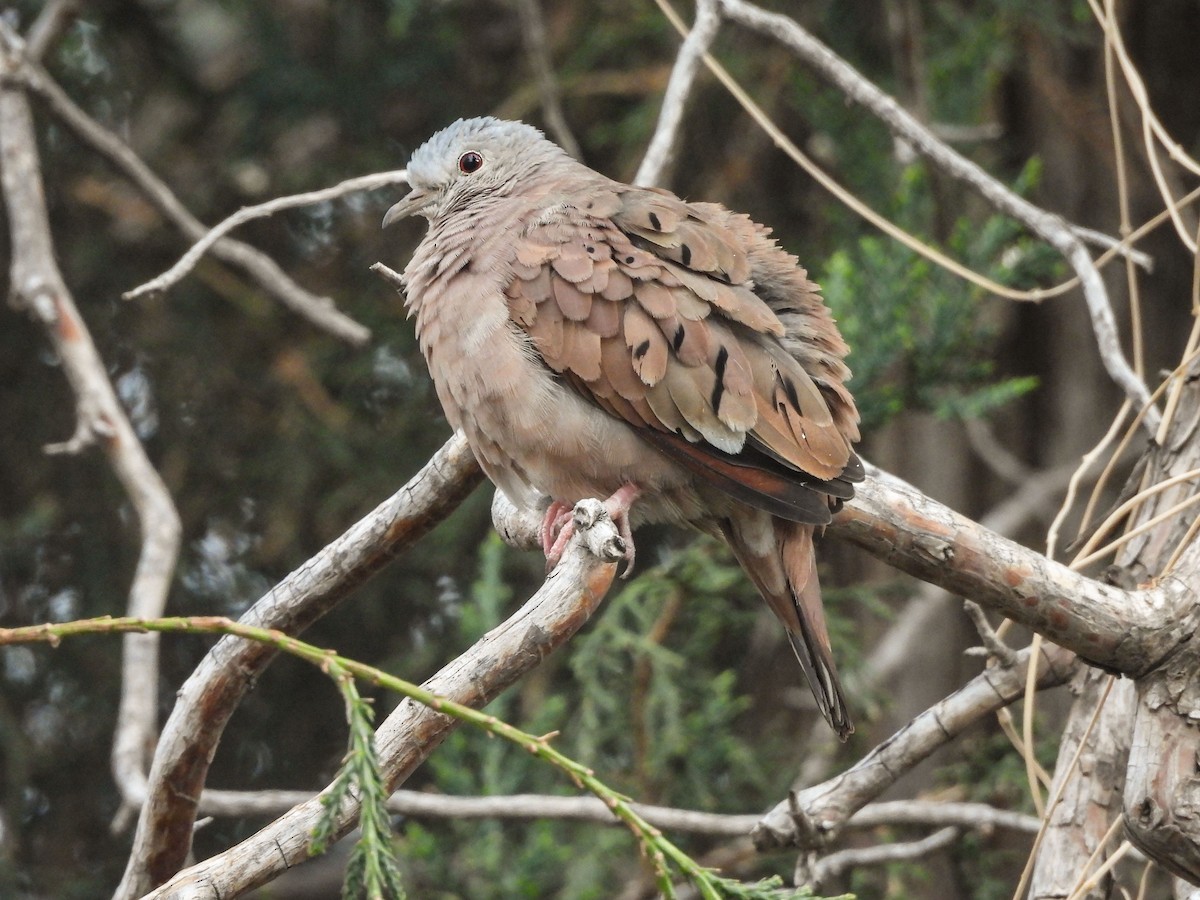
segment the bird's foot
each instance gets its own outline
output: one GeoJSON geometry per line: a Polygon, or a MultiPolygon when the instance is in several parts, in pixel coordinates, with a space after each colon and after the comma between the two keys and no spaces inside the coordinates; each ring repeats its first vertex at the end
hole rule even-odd
{"type": "Polygon", "coordinates": [[[605,501],[605,506],[626,546],[625,567],[621,575],[621,579],[627,579],[634,569],[635,557],[635,547],[630,524],[630,514],[633,504],[642,492],[637,485],[627,483],[620,488],[609,498],[605,501]]]}
{"type": "MultiPolygon", "coordinates": [[[[543,547],[546,555],[546,568],[547,574],[557,566],[575,530],[572,507],[555,500],[548,509],[543,521],[542,532],[543,547]]],[[[632,505],[641,494],[641,488],[632,484],[625,484],[604,502],[605,508],[612,519],[625,546],[625,568],[621,577],[628,578],[634,568],[635,548],[629,518],[632,505]]]]}
{"type": "MultiPolygon", "coordinates": [[[[540,532],[543,551],[549,562],[558,537],[564,528],[572,521],[573,511],[572,506],[555,500],[549,506],[545,512],[540,532]]],[[[562,552],[561,547],[557,556],[562,552]]]]}

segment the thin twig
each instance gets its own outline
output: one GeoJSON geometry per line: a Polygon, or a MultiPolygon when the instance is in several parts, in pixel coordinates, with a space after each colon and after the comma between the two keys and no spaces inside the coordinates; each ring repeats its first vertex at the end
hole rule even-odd
{"type": "MultiPolygon", "coordinates": [[[[90,117],[78,106],[41,66],[28,60],[21,60],[18,68],[11,72],[14,78],[23,82],[76,137],[106,160],[144,194],[151,204],[191,242],[201,240],[209,229],[193,215],[170,189],[123,140],[90,117]]],[[[279,302],[314,325],[351,344],[361,345],[370,339],[370,330],[337,309],[332,299],[312,294],[293,281],[269,256],[243,242],[224,237],[213,248],[213,255],[240,270],[279,302]]]]}
{"type": "Polygon", "coordinates": [[[676,57],[670,80],[666,89],[656,128],[634,180],[635,185],[654,186],[660,183],[667,165],[672,159],[683,117],[684,107],[691,92],[700,64],[716,36],[720,23],[718,0],[697,0],[695,21],[676,57]]]}
{"type": "Polygon", "coordinates": [[[1200,495],[1195,495],[1183,501],[1180,507],[1167,510],[1148,523],[1142,523],[1134,532],[1128,532],[1097,549],[1102,540],[1125,518],[1134,514],[1137,508],[1149,498],[1177,485],[1200,480],[1200,467],[1174,476],[1152,485],[1120,504],[1106,519],[1079,550],[1071,565],[1076,569],[1082,568],[1119,546],[1133,536],[1146,530],[1147,526],[1175,514],[1200,499],[1200,495]]]}
{"type": "MultiPolygon", "coordinates": [[[[1108,830],[1099,842],[1079,872],[1078,878],[1068,897],[1075,898],[1080,896],[1083,886],[1088,883],[1088,875],[1092,868],[1116,833],[1123,827],[1122,817],[1116,816],[1108,830]]],[[[1122,846],[1127,846],[1128,842],[1123,842],[1122,846]]]]}
{"type": "Polygon", "coordinates": [[[408,180],[406,169],[389,172],[372,174],[345,180],[334,186],[304,193],[280,197],[252,206],[242,208],[213,227],[198,241],[166,272],[123,294],[125,300],[134,300],[149,294],[168,290],[185,277],[214,245],[234,229],[250,221],[269,216],[281,211],[328,202],[352,193],[374,190],[408,180]]]}
{"type": "Polygon", "coordinates": [[[521,37],[534,69],[541,101],[542,111],[547,128],[557,143],[575,159],[582,160],[582,150],[568,124],[562,107],[561,94],[553,67],[543,13],[538,0],[516,0],[516,7],[521,23],[521,37]]]}
{"type": "Polygon", "coordinates": [[[1076,891],[1071,894],[1068,900],[1085,900],[1086,896],[1098,887],[1102,881],[1121,859],[1133,849],[1133,845],[1128,841],[1123,841],[1118,847],[1095,872],[1082,883],[1076,891]]]}
{"type": "Polygon", "coordinates": [[[983,645],[981,649],[989,656],[995,658],[999,664],[1005,667],[1010,667],[1016,665],[1018,658],[1017,651],[1000,639],[988,621],[984,612],[980,606],[971,600],[965,600],[963,605],[965,611],[975,627],[983,645]]]}
{"type": "Polygon", "coordinates": [[[1123,239],[1118,239],[1099,231],[1075,224],[1070,224],[1072,231],[1082,240],[1107,250],[1114,250],[1121,256],[1148,273],[1154,273],[1154,259],[1149,254],[1127,245],[1123,239]]]}
{"type": "MultiPolygon", "coordinates": [[[[1079,278],[1102,361],[1111,378],[1136,404],[1146,403],[1150,393],[1126,360],[1118,338],[1115,319],[1106,288],[1094,263],[1080,239],[1061,217],[1034,206],[946,144],[890,97],[789,17],[763,10],[743,0],[721,0],[723,12],[728,18],[780,41],[833,83],[849,99],[867,108],[899,138],[905,141],[944,172],[972,186],[996,208],[1025,225],[1062,254],[1079,278]]],[[[1159,414],[1151,409],[1145,424],[1152,433],[1158,426],[1159,414]]]]}
{"type": "MultiPolygon", "coordinates": [[[[1036,744],[1033,731],[1037,696],[1037,686],[1034,671],[1027,671],[1022,710],[1022,724],[1023,760],[1031,798],[1038,816],[1042,817],[1045,811],[1039,778],[1040,767],[1036,754],[1036,744]]],[[[1040,633],[1034,633],[1030,645],[1030,652],[1036,655],[1040,653],[1045,639],[1040,633]]]]}
{"type": "MultiPolygon", "coordinates": [[[[1105,80],[1110,129],[1112,134],[1119,216],[1119,230],[1122,235],[1128,235],[1132,228],[1127,167],[1119,97],[1117,91],[1114,62],[1114,49],[1110,34],[1105,34],[1104,60],[1105,80]]],[[[1126,280],[1130,309],[1130,327],[1134,368],[1140,376],[1144,378],[1144,337],[1142,325],[1142,306],[1137,274],[1132,261],[1127,257],[1125,267],[1126,280]]]]}
{"type": "MultiPolygon", "coordinates": [[[[1115,416],[1108,430],[1091,450],[1084,454],[1071,476],[1065,496],[1047,531],[1046,554],[1049,558],[1054,558],[1057,554],[1060,530],[1074,504],[1079,487],[1095,462],[1104,452],[1119,432],[1123,421],[1131,406],[1127,399],[1115,416]]],[[[1109,465],[1114,466],[1117,460],[1123,458],[1126,445],[1122,444],[1110,457],[1109,465]]],[[[1092,494],[1093,498],[1098,496],[1105,481],[1105,476],[1103,472],[1095,481],[1095,487],[1092,494]]],[[[1132,435],[1136,426],[1132,426],[1127,434],[1132,435]]],[[[1085,521],[1089,518],[1085,512],[1085,521]]]]}
{"type": "Polygon", "coordinates": [[[918,841],[883,844],[868,847],[845,849],[821,858],[812,867],[806,878],[803,869],[798,868],[795,880],[797,884],[806,884],[818,890],[829,881],[852,869],[884,865],[923,858],[954,843],[961,833],[957,827],[946,827],[918,841]]]}

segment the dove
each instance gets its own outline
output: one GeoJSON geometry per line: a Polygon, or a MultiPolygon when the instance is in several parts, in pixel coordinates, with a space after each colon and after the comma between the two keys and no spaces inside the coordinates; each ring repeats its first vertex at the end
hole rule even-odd
{"type": "Polygon", "coordinates": [[[549,567],[558,559],[572,530],[570,510],[581,498],[603,499],[633,556],[632,528],[648,523],[677,523],[723,538],[784,628],[822,714],[843,741],[854,730],[831,650],[817,575],[813,539],[865,476],[852,446],[859,438],[857,409],[848,389],[847,347],[818,291],[796,258],[778,246],[769,229],[716,203],[684,201],[666,190],[633,186],[610,179],[575,160],[531,125],[485,117],[455,121],[414,151],[406,171],[411,192],[386,212],[384,226],[417,214],[429,220],[428,230],[402,274],[405,303],[445,415],[465,435],[484,472],[516,506],[537,509],[549,496],[541,533],[549,567]]]}

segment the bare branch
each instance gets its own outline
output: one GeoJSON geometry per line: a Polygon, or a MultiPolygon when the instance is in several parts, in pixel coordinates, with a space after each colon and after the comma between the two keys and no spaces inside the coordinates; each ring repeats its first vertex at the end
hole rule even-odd
{"type": "MultiPolygon", "coordinates": [[[[389,798],[388,809],[395,814],[418,818],[527,820],[554,819],[620,826],[620,821],[603,801],[595,797],[523,794],[492,796],[458,796],[400,789],[389,798]]],[[[1001,829],[1033,834],[1040,825],[1036,817],[979,803],[907,800],[873,803],[858,811],[844,826],[849,830],[906,826],[942,827],[950,825],[964,829],[985,830],[1001,829]]],[[[634,803],[634,810],[653,825],[667,831],[735,838],[746,836],[761,818],[758,814],[723,814],[634,803]]],[[[225,817],[276,816],[316,796],[312,791],[230,791],[205,789],[198,808],[201,815],[225,817]]]]}
{"type": "Polygon", "coordinates": [[[946,827],[918,841],[882,844],[861,848],[846,849],[820,858],[810,869],[806,866],[798,866],[795,876],[796,885],[806,884],[818,890],[829,881],[852,869],[882,865],[918,859],[950,846],[959,837],[960,831],[954,827],[946,827]]]}
{"type": "Polygon", "coordinates": [[[1128,259],[1147,273],[1152,273],[1154,269],[1154,259],[1148,254],[1133,247],[1128,246],[1123,242],[1107,234],[1076,224],[1071,224],[1071,228],[1081,240],[1107,250],[1114,250],[1124,258],[1128,259]]]}
{"type": "Polygon", "coordinates": [[[381,262],[376,262],[369,267],[370,271],[375,272],[397,291],[403,291],[405,287],[404,281],[402,275],[381,262]]]}
{"type": "Polygon", "coordinates": [[[966,124],[934,121],[930,123],[930,128],[940,139],[949,143],[972,143],[999,140],[1005,133],[1003,125],[995,120],[976,124],[966,124]]]}
{"type": "Polygon", "coordinates": [[[520,550],[533,550],[541,548],[540,530],[541,526],[541,519],[536,510],[517,509],[501,490],[495,489],[491,506],[493,526],[504,541],[510,546],[520,550]]]}
{"type": "MultiPolygon", "coordinates": [[[[606,825],[621,825],[620,821],[603,801],[596,797],[523,794],[473,797],[400,790],[389,799],[388,808],[393,813],[417,818],[450,819],[507,819],[522,820],[555,819],[589,822],[606,825]]],[[[711,813],[632,803],[636,812],[652,824],[665,830],[729,837],[744,837],[759,819],[757,814],[736,815],[711,813]]],[[[233,817],[267,815],[276,816],[315,797],[312,791],[263,791],[253,792],[205,790],[199,807],[201,814],[233,817]]]]}
{"type": "Polygon", "coordinates": [[[685,105],[694,83],[699,66],[716,36],[720,23],[717,0],[697,0],[695,21],[676,57],[670,80],[665,92],[657,126],[634,180],[637,185],[652,186],[660,183],[665,169],[673,155],[681,124],[685,105]]]}
{"type": "MultiPolygon", "coordinates": [[[[796,794],[767,813],[751,835],[760,851],[789,846],[816,848],[825,844],[843,827],[849,817],[893,784],[899,777],[978,720],[1022,696],[1031,654],[1028,649],[1021,651],[1018,666],[986,669],[963,687],[923,713],[876,748],[848,771],[796,794]]],[[[1038,659],[1038,686],[1042,689],[1065,683],[1074,665],[1071,655],[1058,648],[1043,650],[1038,659]]]]}
{"type": "MultiPolygon", "coordinates": [[[[928,583],[915,599],[909,602],[883,638],[879,641],[867,662],[865,676],[871,686],[887,684],[893,679],[900,666],[907,665],[914,648],[924,639],[931,622],[950,608],[949,603],[952,595],[928,583]]],[[[1072,462],[1028,477],[1018,489],[979,520],[980,525],[1006,537],[1014,535],[1049,502],[1049,498],[1067,486],[1076,467],[1072,462]]]]}
{"type": "Polygon", "coordinates": [[[242,208],[212,228],[198,241],[167,271],[153,279],[123,294],[124,299],[131,300],[171,288],[186,276],[212,247],[233,229],[256,219],[271,216],[280,211],[327,202],[352,193],[374,190],[407,180],[406,169],[367,175],[345,180],[331,187],[304,193],[275,198],[264,203],[242,208]]]}
{"type": "MultiPolygon", "coordinates": [[[[890,129],[892,133],[945,172],[973,187],[996,208],[1025,225],[1062,254],[1079,278],[1103,364],[1113,380],[1138,407],[1149,403],[1149,391],[1128,363],[1121,348],[1107,290],[1094,263],[1076,232],[1059,216],[1034,206],[942,141],[900,105],[793,20],[781,14],[767,12],[743,0],[720,0],[723,14],[730,19],[781,42],[830,81],[849,99],[865,107],[890,129]]],[[[1144,420],[1148,430],[1153,434],[1161,417],[1153,408],[1144,420]]]]}
{"type": "Polygon", "coordinates": [[[516,0],[516,7],[521,23],[521,36],[533,66],[541,99],[542,111],[549,131],[557,143],[575,159],[582,160],[582,151],[566,120],[562,106],[560,90],[553,69],[543,14],[538,0],[516,0]]]}
{"type": "Polygon", "coordinates": [[[917,800],[897,800],[872,803],[856,812],[845,824],[846,828],[917,826],[935,827],[954,826],[959,828],[980,830],[1003,829],[1029,833],[1037,832],[1039,820],[1031,815],[995,808],[982,803],[929,801],[917,800]]]}
{"type": "Polygon", "coordinates": [[[995,658],[1000,665],[1010,667],[1017,663],[1017,652],[1000,638],[987,619],[985,614],[979,605],[970,600],[966,600],[963,605],[966,612],[976,629],[982,641],[982,648],[973,648],[981,650],[988,656],[995,658]]]}
{"type": "MultiPolygon", "coordinates": [[[[136,512],[142,542],[127,604],[127,615],[151,618],[162,615],[178,555],[182,527],[170,494],[142,447],[109,381],[104,364],[57,265],[46,207],[31,111],[23,89],[6,77],[22,66],[20,40],[0,18],[0,63],[5,77],[0,78],[0,170],[11,239],[11,302],[42,325],[58,356],[76,398],[76,425],[73,437],[55,450],[76,452],[98,441],[136,512]]],[[[123,638],[121,693],[111,760],[113,773],[125,805],[135,807],[144,795],[148,752],[157,732],[158,636],[138,633],[123,638]]]]}
{"type": "MultiPolygon", "coordinates": [[[[254,680],[276,656],[272,649],[254,642],[227,637],[216,644],[185,683],[160,738],[150,776],[150,790],[138,824],[131,856],[117,897],[136,898],[179,871],[189,850],[196,808],[210,763],[227,721],[254,680]]],[[[298,634],[332,608],[445,517],[483,478],[462,434],[455,435],[404,487],[273,588],[242,616],[241,622],[298,634]]]]}
{"type": "MultiPolygon", "coordinates": [[[[586,623],[611,585],[617,564],[599,559],[585,549],[585,541],[609,546],[618,534],[606,514],[591,527],[577,517],[577,532],[561,562],[536,594],[519,610],[423,685],[439,696],[479,709],[541,662],[586,623]]],[[[324,810],[319,799],[309,799],[240,844],[185,871],[147,896],[164,900],[210,900],[214,895],[227,896],[263,883],[289,867],[307,859],[313,827],[324,810]]],[[[378,730],[376,737],[381,769],[390,790],[402,783],[455,728],[459,721],[407,699],[394,710],[378,730]]],[[[340,810],[341,835],[351,829],[357,816],[357,804],[340,810]]]]}
{"type": "Polygon", "coordinates": [[[990,608],[1030,628],[1097,665],[1135,676],[1149,671],[1190,639],[1200,623],[1200,614],[1186,576],[1200,551],[1182,556],[1177,570],[1149,588],[1128,592],[1091,579],[991,531],[927,497],[903,481],[868,465],[868,480],[835,519],[831,531],[854,542],[895,567],[990,608]]]}
{"type": "MultiPolygon", "coordinates": [[[[105,159],[142,191],[153,206],[189,240],[194,242],[202,239],[208,230],[123,140],[94,120],[78,107],[42,67],[23,59],[10,73],[44,101],[51,112],[84,143],[105,159]]],[[[370,339],[370,331],[337,309],[332,299],[312,294],[294,282],[270,257],[247,244],[224,237],[213,248],[213,256],[236,267],[282,304],[318,327],[352,344],[361,344],[370,339]]]]}
{"type": "Polygon", "coordinates": [[[57,41],[78,15],[80,6],[80,0],[49,0],[45,5],[27,32],[25,46],[25,58],[40,62],[52,45],[57,41]]]}

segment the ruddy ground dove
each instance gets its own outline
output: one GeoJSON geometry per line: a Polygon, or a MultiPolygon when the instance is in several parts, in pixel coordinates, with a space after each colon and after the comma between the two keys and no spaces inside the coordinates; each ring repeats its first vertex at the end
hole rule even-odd
{"type": "Polygon", "coordinates": [[[534,127],[489,117],[454,122],[415,151],[407,169],[412,192],[388,211],[383,225],[416,213],[429,219],[429,229],[403,273],[408,307],[441,404],[452,426],[462,429],[485,472],[516,506],[533,507],[550,497],[541,535],[549,559],[558,558],[570,528],[570,508],[583,497],[604,499],[632,549],[631,527],[652,521],[687,524],[724,539],[784,627],[822,712],[842,739],[853,730],[830,648],[815,566],[813,538],[864,475],[851,444],[858,439],[856,406],[846,388],[845,344],[806,271],[769,236],[771,230],[717,204],[685,202],[669,192],[617,183],[572,159],[534,127]]]}

